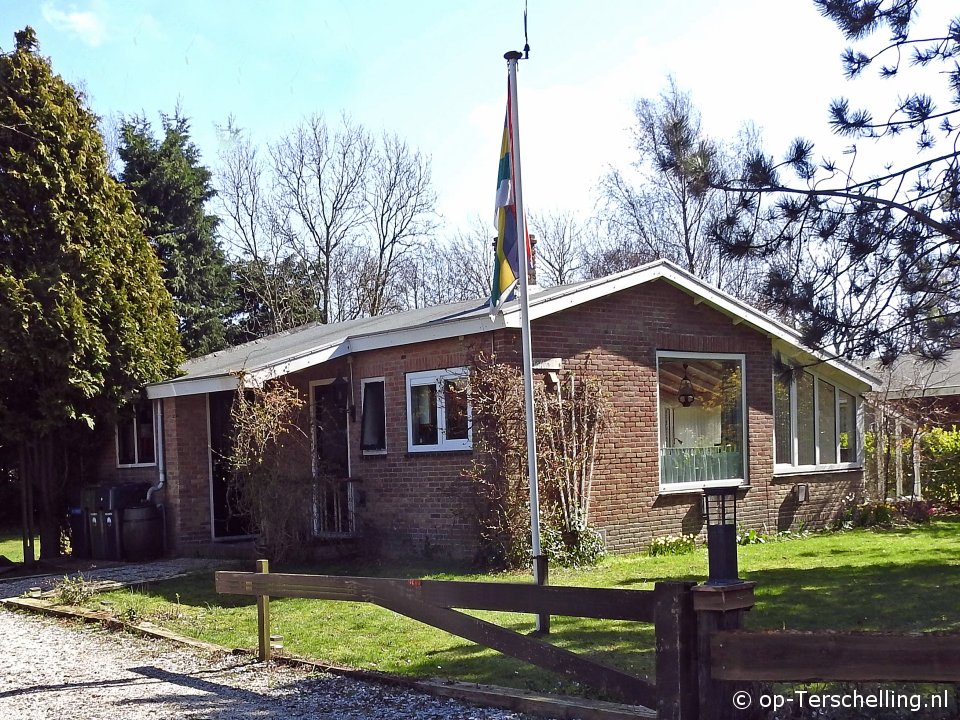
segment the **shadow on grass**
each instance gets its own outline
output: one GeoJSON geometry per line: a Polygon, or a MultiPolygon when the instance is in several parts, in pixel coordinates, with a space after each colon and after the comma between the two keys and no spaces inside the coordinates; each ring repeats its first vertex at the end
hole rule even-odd
{"type": "Polygon", "coordinates": [[[926,561],[905,565],[891,563],[806,569],[766,569],[748,573],[746,578],[757,582],[757,605],[747,616],[746,627],[761,628],[897,631],[960,631],[960,607],[956,600],[960,590],[960,574],[956,565],[926,561]]]}

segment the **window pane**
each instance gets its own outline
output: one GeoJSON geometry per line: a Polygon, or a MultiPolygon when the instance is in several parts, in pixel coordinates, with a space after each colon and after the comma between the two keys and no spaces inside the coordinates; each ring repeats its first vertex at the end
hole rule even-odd
{"type": "Polygon", "coordinates": [[[467,390],[467,379],[449,379],[444,381],[444,400],[446,439],[451,440],[464,440],[468,438],[467,390]]]}
{"type": "Polygon", "coordinates": [[[814,411],[814,377],[804,372],[797,379],[796,385],[797,397],[797,411],[798,461],[798,465],[814,465],[816,461],[815,446],[816,441],[815,434],[814,411]]]}
{"type": "Polygon", "coordinates": [[[856,402],[853,396],[841,390],[839,394],[839,428],[840,462],[856,462],[858,445],[857,428],[856,402]]]}
{"type": "Polygon", "coordinates": [[[135,415],[132,407],[127,406],[121,410],[118,417],[117,424],[118,458],[118,464],[123,465],[136,464],[136,436],[135,415]]]}
{"type": "Polygon", "coordinates": [[[790,390],[792,378],[792,373],[776,373],[774,381],[775,445],[775,462],[788,464],[792,463],[792,443],[790,390]]]}
{"type": "Polygon", "coordinates": [[[836,396],[834,386],[819,380],[818,388],[819,449],[820,453],[819,460],[820,464],[833,464],[837,462],[836,411],[836,396]]]}
{"type": "Polygon", "coordinates": [[[412,437],[414,445],[436,445],[438,441],[437,420],[437,391],[435,383],[425,385],[412,386],[410,390],[411,395],[410,399],[412,419],[412,437]]]}
{"type": "Polygon", "coordinates": [[[659,381],[661,430],[661,479],[663,483],[692,482],[743,478],[743,433],[742,370],[740,361],[698,358],[661,358],[659,362],[659,381]],[[686,389],[685,377],[692,389],[693,402],[685,406],[679,400],[681,384],[686,389]]]}
{"type": "Polygon", "coordinates": [[[366,450],[382,450],[386,449],[385,433],[384,383],[380,381],[363,383],[363,398],[361,436],[361,449],[366,450]]]}
{"type": "Polygon", "coordinates": [[[151,401],[142,401],[137,403],[136,408],[137,458],[138,463],[155,463],[153,410],[151,401]]]}

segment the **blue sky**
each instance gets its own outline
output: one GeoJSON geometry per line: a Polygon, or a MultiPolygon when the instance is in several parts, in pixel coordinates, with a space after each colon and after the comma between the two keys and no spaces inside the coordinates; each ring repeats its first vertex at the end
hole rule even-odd
{"type": "MultiPolygon", "coordinates": [[[[238,0],[0,0],[0,49],[11,49],[15,31],[30,23],[57,72],[86,91],[92,108],[100,115],[144,113],[153,120],[178,105],[193,122],[194,137],[208,165],[214,167],[219,146],[215,128],[230,116],[256,140],[270,143],[310,113],[323,113],[334,122],[343,111],[370,129],[395,132],[432,158],[434,180],[447,229],[467,226],[474,217],[491,218],[505,99],[505,52],[523,46],[523,0],[454,1],[238,0]]],[[[840,94],[862,95],[872,91],[869,81],[844,82],[838,58],[844,42],[833,25],[819,16],[809,0],[564,1],[529,0],[530,60],[521,63],[519,86],[525,199],[530,210],[590,212],[598,179],[608,166],[629,163],[632,108],[637,99],[657,95],[670,73],[701,110],[707,132],[730,139],[747,120],[758,125],[771,151],[783,149],[799,133],[832,147],[826,122],[828,100],[840,94]]],[[[953,9],[948,0],[927,0],[921,5],[935,24],[953,9]]]]}

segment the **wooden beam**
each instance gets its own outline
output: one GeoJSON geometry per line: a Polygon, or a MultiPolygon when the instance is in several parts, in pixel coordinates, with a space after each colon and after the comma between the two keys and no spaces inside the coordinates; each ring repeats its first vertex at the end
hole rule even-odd
{"type": "Polygon", "coordinates": [[[392,588],[403,588],[423,602],[441,607],[526,613],[547,613],[551,615],[605,619],[654,622],[655,592],[645,590],[544,586],[522,583],[497,583],[394,579],[274,573],[265,574],[219,571],[216,575],[216,590],[221,593],[368,602],[373,594],[392,588]]]}
{"type": "Polygon", "coordinates": [[[960,634],[918,634],[767,631],[745,631],[715,632],[711,638],[711,673],[714,678],[728,680],[783,681],[852,681],[960,682],[960,634]]]}
{"type": "Polygon", "coordinates": [[[657,700],[657,692],[654,684],[620,670],[580,656],[572,652],[509,630],[457,611],[424,603],[397,586],[380,585],[372,602],[390,610],[529,663],[552,671],[599,690],[619,697],[625,701],[655,708],[657,700]]]}

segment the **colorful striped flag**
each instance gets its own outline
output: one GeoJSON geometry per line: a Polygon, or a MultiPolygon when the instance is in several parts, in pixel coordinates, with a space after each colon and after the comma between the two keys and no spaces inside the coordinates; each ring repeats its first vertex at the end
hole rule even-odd
{"type": "MultiPolygon", "coordinates": [[[[519,256],[518,229],[513,173],[513,131],[509,79],[507,105],[501,148],[497,183],[495,224],[497,228],[496,254],[490,301],[490,314],[495,314],[500,305],[509,299],[518,281],[519,256]]],[[[529,239],[527,239],[527,258],[531,257],[529,249],[529,239]]]]}

